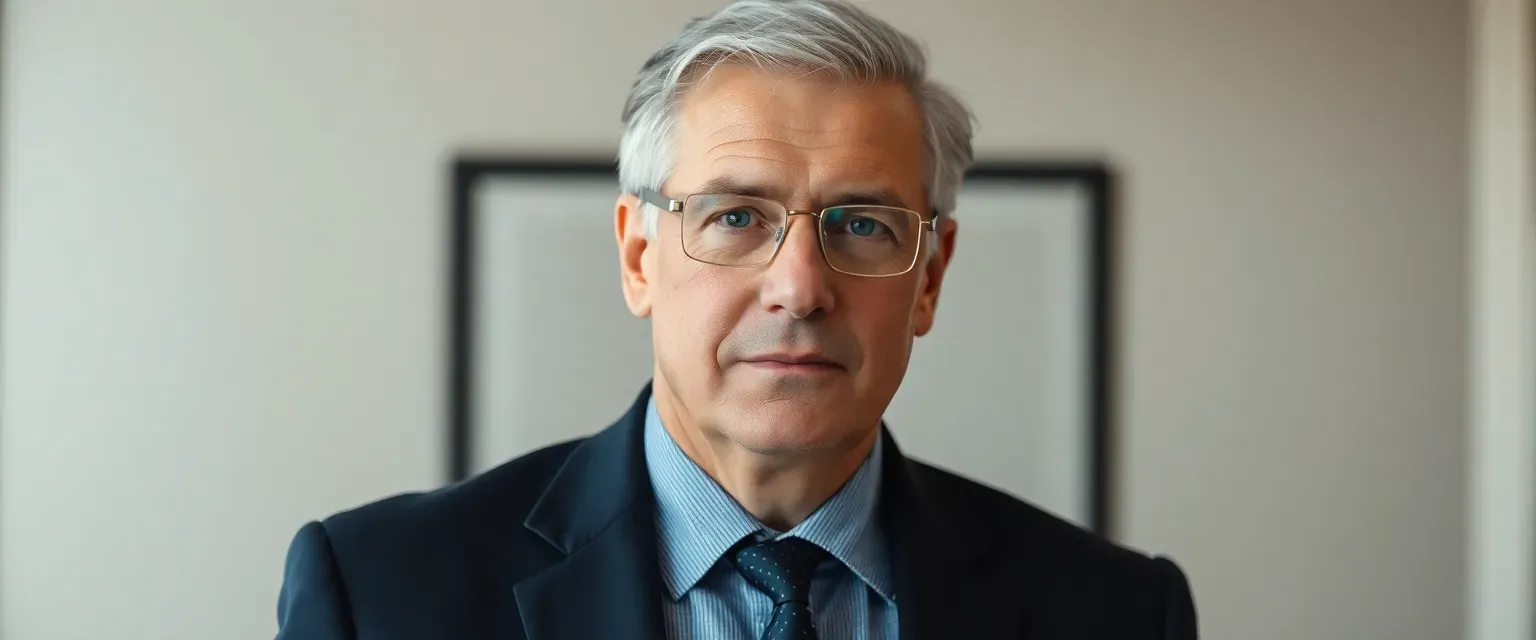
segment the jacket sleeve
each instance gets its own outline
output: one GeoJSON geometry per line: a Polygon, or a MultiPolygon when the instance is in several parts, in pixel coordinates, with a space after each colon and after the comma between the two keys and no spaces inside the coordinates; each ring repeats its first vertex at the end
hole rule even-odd
{"type": "Polygon", "coordinates": [[[279,596],[277,640],[355,640],[347,594],[325,528],[318,522],[310,522],[300,529],[290,544],[286,559],[283,582],[279,596]]]}
{"type": "Polygon", "coordinates": [[[1171,560],[1160,556],[1156,561],[1161,567],[1164,578],[1164,632],[1162,637],[1166,640],[1198,640],[1197,617],[1188,579],[1181,569],[1171,560]]]}

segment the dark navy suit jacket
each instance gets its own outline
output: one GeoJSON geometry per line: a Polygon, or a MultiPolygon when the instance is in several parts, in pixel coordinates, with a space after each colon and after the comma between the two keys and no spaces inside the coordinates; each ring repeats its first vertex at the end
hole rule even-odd
{"type": "MultiPolygon", "coordinates": [[[[662,640],[661,585],[656,551],[654,505],[642,444],[648,388],[623,419],[595,436],[535,451],[473,478],[433,492],[393,497],[302,526],[290,545],[278,606],[279,640],[410,639],[662,640]]],[[[1195,611],[1186,578],[1173,562],[1123,549],[1005,494],[902,456],[887,431],[880,512],[890,536],[901,640],[1021,638],[1048,640],[1115,638],[1186,640],[1196,638],[1195,611]]]]}

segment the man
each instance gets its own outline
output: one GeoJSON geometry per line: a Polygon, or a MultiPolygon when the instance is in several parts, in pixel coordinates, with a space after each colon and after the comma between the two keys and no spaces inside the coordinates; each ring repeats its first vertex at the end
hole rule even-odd
{"type": "Polygon", "coordinates": [[[625,108],[615,229],[625,300],[635,316],[652,319],[654,379],[620,421],[590,438],[538,450],[470,480],[432,493],[391,498],[303,527],[291,545],[279,607],[280,638],[782,639],[1195,638],[1194,609],[1185,577],[1173,563],[1121,549],[1007,495],[904,457],[881,418],[904,376],[913,340],[932,328],[946,267],[956,249],[955,194],[971,154],[970,114],[953,96],[925,79],[924,56],[912,40],[858,9],[824,0],[745,0],[690,25],[642,68],[625,108]]]}

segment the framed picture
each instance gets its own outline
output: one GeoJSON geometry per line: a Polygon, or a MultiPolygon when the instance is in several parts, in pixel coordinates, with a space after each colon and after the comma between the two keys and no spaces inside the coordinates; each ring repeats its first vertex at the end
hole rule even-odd
{"type": "MultiPolygon", "coordinates": [[[[1111,339],[1111,176],[1103,165],[1026,163],[976,165],[968,174],[958,200],[956,253],[946,276],[934,331],[916,340],[909,370],[884,418],[906,454],[1001,489],[1092,530],[1108,533],[1111,339]]],[[[650,323],[629,314],[621,294],[612,210],[619,189],[613,163],[476,156],[457,159],[451,170],[448,467],[453,480],[465,478],[541,446],[593,434],[620,418],[652,375],[650,323]]]]}

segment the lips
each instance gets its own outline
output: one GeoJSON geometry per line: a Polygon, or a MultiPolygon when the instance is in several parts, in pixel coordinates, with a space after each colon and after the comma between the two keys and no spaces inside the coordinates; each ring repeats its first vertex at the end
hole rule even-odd
{"type": "Polygon", "coordinates": [[[844,368],[840,364],[827,357],[817,354],[772,353],[750,356],[742,359],[743,362],[758,365],[775,367],[796,368],[844,368]]]}

